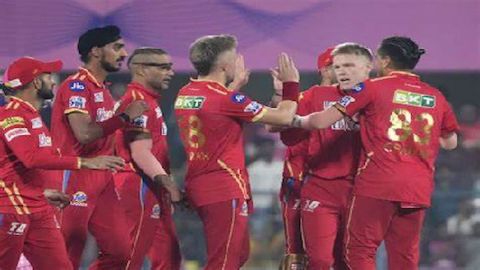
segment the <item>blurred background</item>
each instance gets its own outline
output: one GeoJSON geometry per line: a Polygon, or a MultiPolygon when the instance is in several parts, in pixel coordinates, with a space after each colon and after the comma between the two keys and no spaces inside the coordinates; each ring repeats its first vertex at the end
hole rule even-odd
{"type": "MultiPolygon", "coordinates": [[[[77,37],[89,28],[109,24],[117,24],[121,29],[129,51],[141,46],[161,47],[172,55],[176,74],[169,89],[162,97],[162,108],[169,127],[168,133],[173,170],[177,180],[183,182],[185,161],[172,108],[176,93],[194,74],[188,60],[188,46],[197,38],[206,34],[230,33],[238,36],[240,52],[245,55],[247,66],[253,71],[248,85],[243,89],[249,96],[266,104],[273,93],[272,84],[268,69],[274,66],[278,54],[283,51],[291,55],[301,71],[301,89],[306,89],[320,81],[316,69],[316,57],[326,48],[345,41],[358,42],[375,49],[383,37],[394,35],[406,35],[418,42],[428,53],[422,57],[417,71],[423,80],[439,88],[453,105],[461,126],[461,144],[455,151],[440,153],[437,164],[432,208],[428,212],[422,236],[421,253],[421,269],[480,269],[480,134],[480,0],[277,0],[165,0],[161,1],[103,0],[68,0],[16,1],[0,0],[0,73],[14,59],[27,54],[44,60],[63,59],[66,68],[58,77],[59,82],[81,65],[76,50],[77,37]]],[[[276,269],[283,253],[284,237],[278,198],[283,162],[284,149],[277,136],[265,132],[262,126],[252,125],[245,127],[247,162],[254,194],[256,211],[251,218],[251,256],[245,269],[276,269]]],[[[205,250],[201,223],[194,213],[176,212],[175,217],[185,263],[184,269],[199,270],[205,259],[205,250]]],[[[119,99],[130,79],[127,69],[108,77],[113,96],[119,99]]],[[[378,269],[386,269],[386,255],[381,248],[377,255],[378,269]]],[[[93,246],[84,253],[85,267],[95,253],[93,246]]],[[[42,113],[48,123],[50,109],[48,103],[42,113]]]]}

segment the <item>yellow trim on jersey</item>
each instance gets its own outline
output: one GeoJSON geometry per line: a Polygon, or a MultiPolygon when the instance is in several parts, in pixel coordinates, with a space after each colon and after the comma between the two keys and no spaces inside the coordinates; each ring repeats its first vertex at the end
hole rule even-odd
{"type": "Polygon", "coordinates": [[[64,112],[64,114],[69,114],[75,112],[81,113],[84,114],[88,114],[90,113],[86,110],[79,109],[73,108],[69,109],[66,109],[64,112]]]}
{"type": "Polygon", "coordinates": [[[360,175],[361,172],[366,169],[369,164],[371,160],[372,155],[373,157],[373,152],[369,152],[368,154],[367,152],[367,158],[364,163],[363,166],[359,167],[357,170],[356,176],[360,175]]]}
{"type": "Polygon", "coordinates": [[[387,79],[395,78],[397,76],[390,75],[389,76],[385,76],[377,78],[372,79],[369,81],[374,82],[379,81],[387,79]]]}
{"type": "MultiPolygon", "coordinates": [[[[32,110],[37,111],[37,110],[32,104],[27,101],[23,100],[13,96],[10,96],[10,99],[15,100],[20,103],[23,103],[32,109],[32,110]]],[[[15,105],[14,109],[17,109],[20,104],[16,104],[18,105],[15,105]]]]}
{"type": "Polygon", "coordinates": [[[228,88],[224,85],[222,83],[211,80],[207,80],[197,79],[191,78],[189,79],[193,82],[201,82],[214,83],[219,85],[225,88],[226,89],[228,88]]]}
{"type": "Polygon", "coordinates": [[[24,201],[20,193],[20,192],[15,183],[14,182],[13,187],[14,195],[15,193],[17,199],[20,203],[22,205],[23,211],[27,214],[31,214],[31,213],[24,201]]]}
{"type": "Polygon", "coordinates": [[[227,95],[228,94],[225,90],[219,89],[216,88],[209,85],[207,85],[207,88],[218,93],[223,95],[227,95]]]}
{"type": "Polygon", "coordinates": [[[237,184],[242,192],[243,196],[244,194],[244,199],[249,199],[249,198],[248,191],[247,193],[245,186],[244,188],[244,183],[242,183],[241,176],[239,178],[239,176],[235,174],[234,170],[229,167],[228,166],[226,163],[219,159],[217,159],[217,163],[231,175],[237,183],[237,184]]]}
{"type": "Polygon", "coordinates": [[[267,108],[263,107],[261,111],[256,115],[252,118],[251,122],[256,122],[262,118],[267,112],[267,108]]]}
{"type": "Polygon", "coordinates": [[[7,189],[5,182],[1,180],[0,181],[0,187],[3,188],[8,197],[9,198],[17,213],[17,214],[22,215],[23,215],[23,211],[22,210],[18,205],[15,200],[14,196],[12,192],[8,187],[7,189]]]}
{"type": "Polygon", "coordinates": [[[225,254],[223,262],[222,267],[221,269],[223,270],[225,269],[228,258],[228,253],[232,237],[235,223],[236,213],[236,208],[232,207],[232,219],[230,227],[228,239],[226,247],[225,254]]]}
{"type": "Polygon", "coordinates": [[[352,199],[348,213],[347,221],[345,230],[346,230],[345,249],[345,262],[347,266],[350,270],[353,269],[350,265],[349,262],[350,262],[348,246],[350,243],[351,238],[350,231],[351,222],[353,209],[355,205],[355,201],[356,199],[355,194],[352,199]]]}

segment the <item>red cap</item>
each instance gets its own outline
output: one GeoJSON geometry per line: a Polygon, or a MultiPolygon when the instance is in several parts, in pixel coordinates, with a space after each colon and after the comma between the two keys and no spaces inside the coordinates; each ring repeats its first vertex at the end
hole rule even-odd
{"type": "Polygon", "coordinates": [[[317,63],[317,67],[319,71],[322,68],[324,68],[333,64],[333,59],[332,54],[331,54],[334,49],[334,47],[332,47],[325,50],[325,51],[318,56],[317,63]]]}
{"type": "Polygon", "coordinates": [[[58,60],[51,62],[43,62],[39,60],[35,59],[31,57],[23,57],[14,61],[7,69],[4,77],[6,86],[14,89],[25,85],[29,83],[35,79],[39,75],[43,73],[47,73],[56,72],[60,71],[63,65],[62,61],[58,60]]]}

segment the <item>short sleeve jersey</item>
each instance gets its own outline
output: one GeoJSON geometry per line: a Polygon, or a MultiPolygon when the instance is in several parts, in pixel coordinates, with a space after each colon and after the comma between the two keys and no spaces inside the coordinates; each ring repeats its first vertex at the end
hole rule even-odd
{"type": "Polygon", "coordinates": [[[335,106],[349,116],[360,113],[360,124],[363,152],[355,181],[354,193],[362,195],[382,199],[424,206],[430,206],[430,197],[433,190],[433,181],[434,165],[439,149],[439,138],[457,131],[458,127],[457,121],[450,106],[440,91],[421,81],[417,75],[403,72],[394,72],[387,76],[369,80],[356,86],[350,95],[342,97],[335,106]]]}
{"type": "Polygon", "coordinates": [[[114,115],[114,110],[115,102],[109,91],[103,83],[98,82],[88,70],[81,68],[78,72],[73,75],[68,77],[59,87],[54,103],[52,111],[51,128],[54,142],[61,148],[63,153],[67,155],[79,155],[85,157],[90,157],[100,155],[109,155],[113,153],[113,135],[98,139],[93,142],[86,144],[82,144],[76,139],[74,135],[68,119],[68,114],[73,113],[80,113],[88,115],[94,122],[102,122],[110,118],[114,115]]]}
{"type": "Polygon", "coordinates": [[[261,118],[266,111],[263,105],[238,92],[229,90],[219,83],[208,81],[199,81],[193,80],[180,90],[175,105],[175,110],[182,140],[186,151],[188,165],[186,177],[186,189],[189,197],[193,202],[197,206],[238,198],[250,199],[250,188],[245,163],[243,132],[243,122],[254,122],[261,118]]]}

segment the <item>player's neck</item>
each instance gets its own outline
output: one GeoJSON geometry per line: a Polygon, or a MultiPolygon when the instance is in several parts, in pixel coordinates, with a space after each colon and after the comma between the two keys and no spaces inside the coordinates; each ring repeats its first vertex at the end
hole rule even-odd
{"type": "Polygon", "coordinates": [[[93,77],[100,83],[102,83],[105,81],[108,74],[108,72],[103,68],[99,62],[97,62],[91,61],[93,62],[86,63],[84,66],[84,68],[88,70],[93,77]]]}
{"type": "Polygon", "coordinates": [[[225,86],[227,81],[224,73],[217,72],[213,72],[205,76],[198,76],[198,79],[196,80],[205,81],[211,81],[216,82],[224,86],[225,86]]]}
{"type": "Polygon", "coordinates": [[[30,104],[31,105],[38,111],[41,109],[43,102],[43,100],[37,97],[36,92],[30,89],[26,89],[15,95],[14,97],[19,99],[30,104]]]}
{"type": "Polygon", "coordinates": [[[148,91],[153,93],[157,93],[158,95],[158,91],[157,91],[150,86],[142,77],[139,77],[133,76],[131,82],[134,83],[141,85],[144,89],[148,91]]]}

